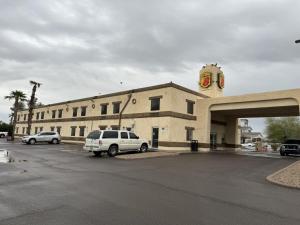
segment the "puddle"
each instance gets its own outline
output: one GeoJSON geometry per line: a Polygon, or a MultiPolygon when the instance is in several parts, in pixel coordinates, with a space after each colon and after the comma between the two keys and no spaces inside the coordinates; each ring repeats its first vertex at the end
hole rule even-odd
{"type": "Polygon", "coordinates": [[[0,163],[9,163],[14,161],[12,157],[10,155],[8,151],[4,149],[0,149],[0,163]]]}

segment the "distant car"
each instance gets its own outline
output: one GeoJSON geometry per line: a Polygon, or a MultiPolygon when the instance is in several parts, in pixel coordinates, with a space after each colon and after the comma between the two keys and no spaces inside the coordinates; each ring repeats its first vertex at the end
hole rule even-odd
{"type": "Polygon", "coordinates": [[[34,135],[30,135],[22,137],[22,142],[28,144],[34,144],[38,142],[47,142],[53,144],[59,144],[61,140],[61,137],[59,133],[57,132],[41,132],[39,133],[34,135]]]}
{"type": "Polygon", "coordinates": [[[291,154],[300,154],[300,140],[296,139],[289,139],[285,141],[280,147],[280,155],[283,156],[291,154]]]}
{"type": "Polygon", "coordinates": [[[7,138],[8,132],[0,132],[0,138],[5,138],[6,136],[7,138]]]}
{"type": "Polygon", "coordinates": [[[135,150],[141,152],[146,152],[148,149],[148,145],[147,140],[141,139],[133,132],[129,132],[125,130],[104,130],[106,131],[95,130],[88,134],[86,138],[84,147],[82,148],[86,151],[93,152],[95,156],[101,156],[101,152],[107,152],[109,156],[113,157],[119,153],[124,151],[135,150]]]}
{"type": "Polygon", "coordinates": [[[244,143],[246,144],[242,144],[241,143],[242,147],[246,148],[250,148],[255,147],[255,144],[253,143],[244,143]]]}

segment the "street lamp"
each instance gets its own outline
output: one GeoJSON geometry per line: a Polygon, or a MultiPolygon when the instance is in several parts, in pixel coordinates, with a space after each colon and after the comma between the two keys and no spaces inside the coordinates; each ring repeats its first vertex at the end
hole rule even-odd
{"type": "Polygon", "coordinates": [[[296,45],[297,44],[300,43],[300,38],[299,40],[295,40],[296,45]]]}

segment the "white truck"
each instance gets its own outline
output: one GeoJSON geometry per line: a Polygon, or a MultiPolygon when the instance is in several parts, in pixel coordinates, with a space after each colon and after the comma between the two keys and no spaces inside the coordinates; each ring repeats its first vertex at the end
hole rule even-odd
{"type": "Polygon", "coordinates": [[[120,152],[126,151],[135,150],[139,152],[146,152],[148,149],[148,143],[146,139],[141,139],[136,135],[132,132],[129,132],[125,130],[106,130],[104,131],[97,130],[90,132],[86,139],[85,144],[83,148],[86,151],[93,152],[97,156],[101,156],[101,152],[107,152],[109,156],[113,157],[120,152]]]}
{"type": "Polygon", "coordinates": [[[9,132],[4,132],[0,131],[0,138],[4,138],[7,137],[8,133],[9,132]]]}

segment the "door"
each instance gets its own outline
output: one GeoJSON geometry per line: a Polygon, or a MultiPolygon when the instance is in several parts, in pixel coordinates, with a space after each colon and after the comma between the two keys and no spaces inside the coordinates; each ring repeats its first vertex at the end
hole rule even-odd
{"type": "Polygon", "coordinates": [[[152,147],[154,148],[158,148],[159,134],[159,128],[152,128],[152,147]]]}
{"type": "Polygon", "coordinates": [[[212,149],[216,149],[217,147],[217,134],[215,133],[211,133],[210,136],[210,146],[212,149]]]}
{"type": "Polygon", "coordinates": [[[119,150],[129,150],[131,147],[130,141],[129,137],[128,132],[124,131],[119,132],[121,133],[120,138],[121,138],[120,141],[119,150]]]}
{"type": "Polygon", "coordinates": [[[130,141],[131,147],[132,150],[136,150],[140,148],[140,144],[139,137],[133,133],[131,132],[129,132],[130,141]]]}

